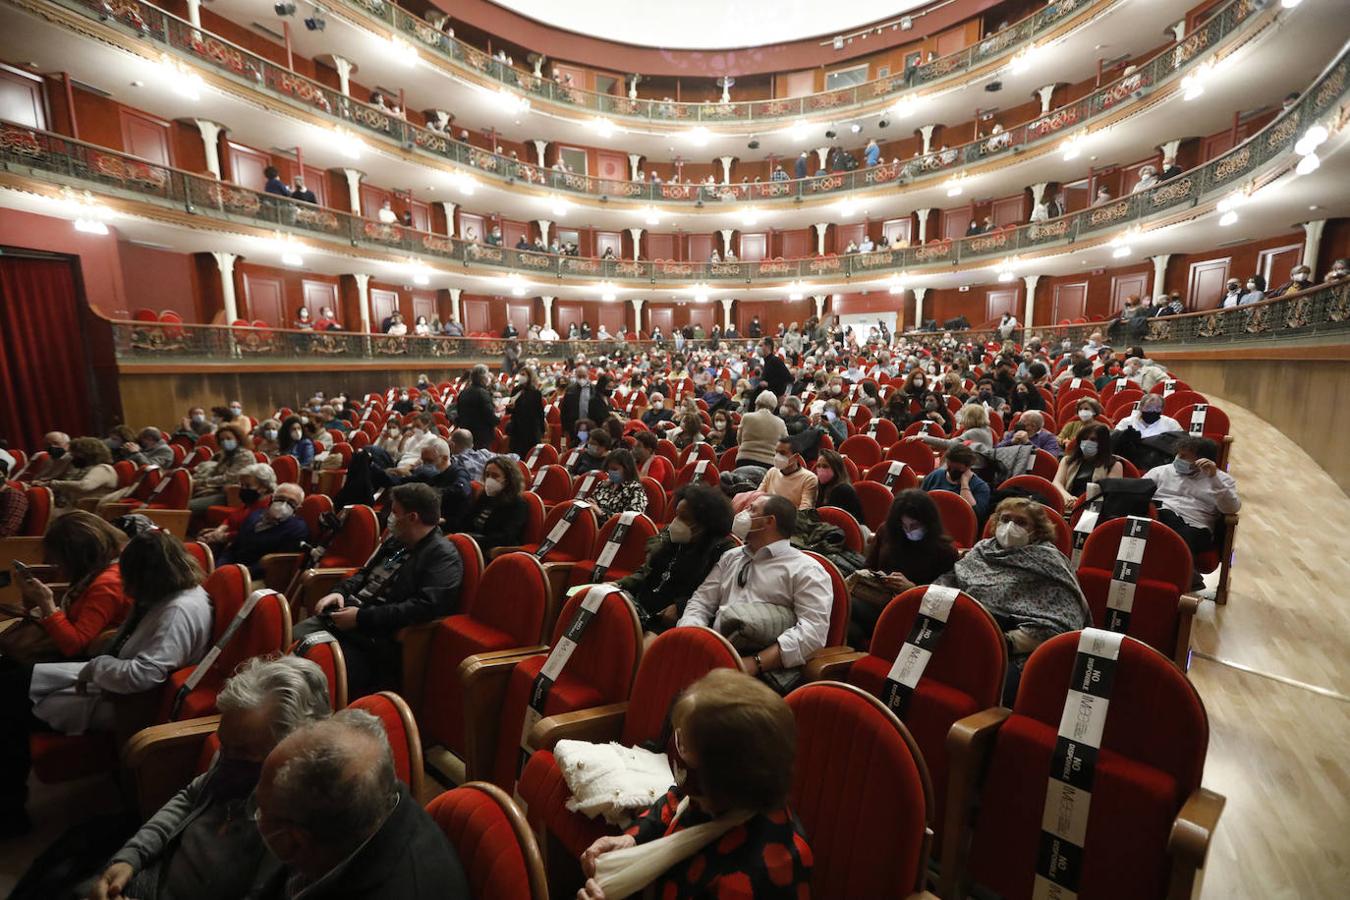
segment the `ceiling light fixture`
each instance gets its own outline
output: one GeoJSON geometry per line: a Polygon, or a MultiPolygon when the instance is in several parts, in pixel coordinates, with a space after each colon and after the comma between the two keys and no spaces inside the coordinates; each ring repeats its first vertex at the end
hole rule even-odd
{"type": "Polygon", "coordinates": [[[1281,0],[1281,6],[1285,9],[1292,9],[1300,5],[1303,0],[1281,0]]]}
{"type": "Polygon", "coordinates": [[[607,282],[601,285],[602,292],[601,295],[601,299],[606,302],[612,302],[617,299],[617,295],[613,285],[607,282]]]}
{"type": "Polygon", "coordinates": [[[696,146],[706,146],[710,139],[710,132],[705,126],[696,126],[686,131],[685,136],[690,142],[696,146]]]}
{"type": "Polygon", "coordinates": [[[598,136],[602,138],[610,138],[615,134],[617,129],[615,123],[610,119],[603,117],[596,117],[591,123],[598,136]]]}
{"type": "Polygon", "coordinates": [[[949,197],[956,197],[961,195],[964,190],[964,184],[966,176],[963,174],[958,174],[949,179],[946,183],[946,195],[949,197]]]}
{"type": "Polygon", "coordinates": [[[1329,131],[1325,126],[1319,123],[1313,123],[1296,143],[1294,148],[1296,153],[1303,156],[1313,153],[1317,148],[1329,138],[1329,131]]]}
{"type": "Polygon", "coordinates": [[[1078,134],[1067,139],[1062,146],[1062,159],[1065,161],[1070,161],[1078,157],[1081,153],[1084,141],[1084,135],[1078,134]]]}
{"type": "Polygon", "coordinates": [[[659,225],[661,220],[659,211],[655,207],[647,206],[640,209],[639,212],[644,218],[646,224],[654,226],[659,225]]]}
{"type": "Polygon", "coordinates": [[[1316,153],[1308,153],[1301,158],[1295,169],[1296,174],[1300,176],[1307,175],[1317,170],[1320,166],[1320,159],[1316,153]]]}
{"type": "Polygon", "coordinates": [[[1039,60],[1043,49],[1034,45],[1030,45],[1014,55],[1010,61],[1010,70],[1012,74],[1017,75],[1025,73],[1029,68],[1039,60]]]}
{"type": "Polygon", "coordinates": [[[513,92],[503,86],[496,92],[495,97],[506,105],[507,111],[519,116],[529,112],[532,104],[528,98],[513,92]]]}
{"type": "Polygon", "coordinates": [[[293,250],[287,250],[281,254],[281,261],[284,265],[292,267],[300,267],[304,265],[304,259],[300,254],[293,250]]]}
{"type": "Polygon", "coordinates": [[[62,202],[66,207],[76,230],[83,233],[98,235],[106,235],[110,232],[105,222],[114,215],[111,210],[95,201],[92,193],[87,190],[77,194],[72,188],[67,187],[62,189],[62,202]]]}
{"type": "Polygon", "coordinates": [[[451,177],[456,188],[463,194],[467,196],[471,196],[475,193],[476,187],[476,181],[470,176],[464,173],[457,173],[451,177]]]}
{"type": "Polygon", "coordinates": [[[391,54],[395,62],[405,67],[413,68],[417,66],[420,60],[417,50],[407,41],[398,35],[391,35],[384,43],[387,51],[391,54]]]}
{"type": "Polygon", "coordinates": [[[344,157],[355,160],[360,158],[362,152],[365,148],[364,142],[358,137],[345,127],[339,126],[333,132],[334,147],[344,157]]]}
{"type": "Polygon", "coordinates": [[[1180,84],[1184,101],[1190,101],[1199,98],[1205,91],[1206,83],[1215,66],[1214,60],[1210,59],[1200,64],[1190,73],[1183,77],[1180,84]]]}
{"type": "Polygon", "coordinates": [[[188,69],[185,64],[171,57],[166,53],[161,55],[158,66],[160,76],[165,86],[175,94],[188,100],[195,101],[200,100],[200,93],[204,86],[203,79],[196,73],[188,69]]]}
{"type": "Polygon", "coordinates": [[[743,226],[748,227],[753,227],[759,222],[759,211],[753,208],[750,208],[743,211],[741,215],[741,221],[743,226]]]}
{"type": "Polygon", "coordinates": [[[785,131],[792,140],[797,141],[801,141],[808,137],[811,126],[810,123],[803,119],[798,119],[786,128],[785,131]]]}

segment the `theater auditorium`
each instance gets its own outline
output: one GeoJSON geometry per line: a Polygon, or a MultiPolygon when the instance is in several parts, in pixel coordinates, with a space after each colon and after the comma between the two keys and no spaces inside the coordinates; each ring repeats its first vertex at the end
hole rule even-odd
{"type": "Polygon", "coordinates": [[[1332,900],[1350,886],[1350,614],[1347,610],[1350,456],[1350,203],[1350,37],[1344,0],[908,0],[842,9],[796,0],[688,0],[673,4],[464,0],[0,0],[0,894],[15,900],[1229,900],[1332,900]]]}

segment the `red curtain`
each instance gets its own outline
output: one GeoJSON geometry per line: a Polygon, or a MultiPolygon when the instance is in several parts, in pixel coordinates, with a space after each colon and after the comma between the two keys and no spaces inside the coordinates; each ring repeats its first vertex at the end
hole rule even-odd
{"type": "Polygon", "coordinates": [[[88,433],[91,418],[90,409],[91,368],[82,331],[80,289],[74,262],[67,259],[53,259],[0,255],[0,435],[13,446],[30,451],[39,448],[43,434],[56,429],[77,436],[88,433]]]}

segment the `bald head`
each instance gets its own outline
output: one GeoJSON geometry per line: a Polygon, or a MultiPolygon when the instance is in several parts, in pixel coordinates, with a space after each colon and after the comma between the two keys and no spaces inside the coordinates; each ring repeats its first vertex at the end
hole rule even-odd
{"type": "Polygon", "coordinates": [[[304,493],[302,488],[296,483],[283,483],[277,487],[273,493],[274,500],[283,500],[289,502],[297,509],[303,504],[304,498],[304,493]]]}
{"type": "Polygon", "coordinates": [[[70,441],[71,440],[68,434],[61,432],[49,432],[44,437],[44,444],[49,447],[59,447],[63,449],[68,449],[70,441]]]}

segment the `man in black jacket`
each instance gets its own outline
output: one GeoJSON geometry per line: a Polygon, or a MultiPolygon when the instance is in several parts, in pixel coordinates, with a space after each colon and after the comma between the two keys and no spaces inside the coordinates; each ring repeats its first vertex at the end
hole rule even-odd
{"type": "Polygon", "coordinates": [[[578,419],[586,418],[598,424],[608,418],[610,408],[600,384],[592,384],[589,379],[589,368],[584,365],[577,365],[574,370],[574,381],[567,388],[560,406],[560,416],[564,434],[570,444],[575,444],[577,439],[575,426],[578,419]]]}
{"type": "Polygon", "coordinates": [[[494,400],[489,387],[492,378],[486,365],[478,364],[470,371],[470,382],[459,395],[456,402],[456,424],[472,433],[475,446],[486,448],[492,447],[499,418],[496,413],[494,400]]]}
{"type": "Polygon", "coordinates": [[[780,398],[786,395],[789,387],[792,383],[792,376],[785,363],[774,351],[774,342],[772,338],[764,338],[761,345],[762,356],[764,361],[762,372],[762,378],[767,388],[780,398]]]}
{"type": "Polygon", "coordinates": [[[255,897],[279,900],[300,896],[310,900],[386,900],[467,900],[470,896],[462,865],[439,827],[396,775],[389,740],[379,719],[365,710],[346,709],[323,721],[302,727],[280,742],[266,758],[256,796],[258,830],[271,852],[286,865],[255,897]]]}
{"type": "Polygon", "coordinates": [[[457,610],[463,566],[457,549],[438,530],[442,504],[441,494],[428,484],[406,483],[391,489],[390,538],[384,541],[367,564],[316,603],[314,616],[298,624],[293,635],[297,640],[322,629],[336,635],[346,657],[350,697],[354,698],[396,685],[401,668],[401,648],[396,635],[399,629],[454,614],[457,610]]]}

